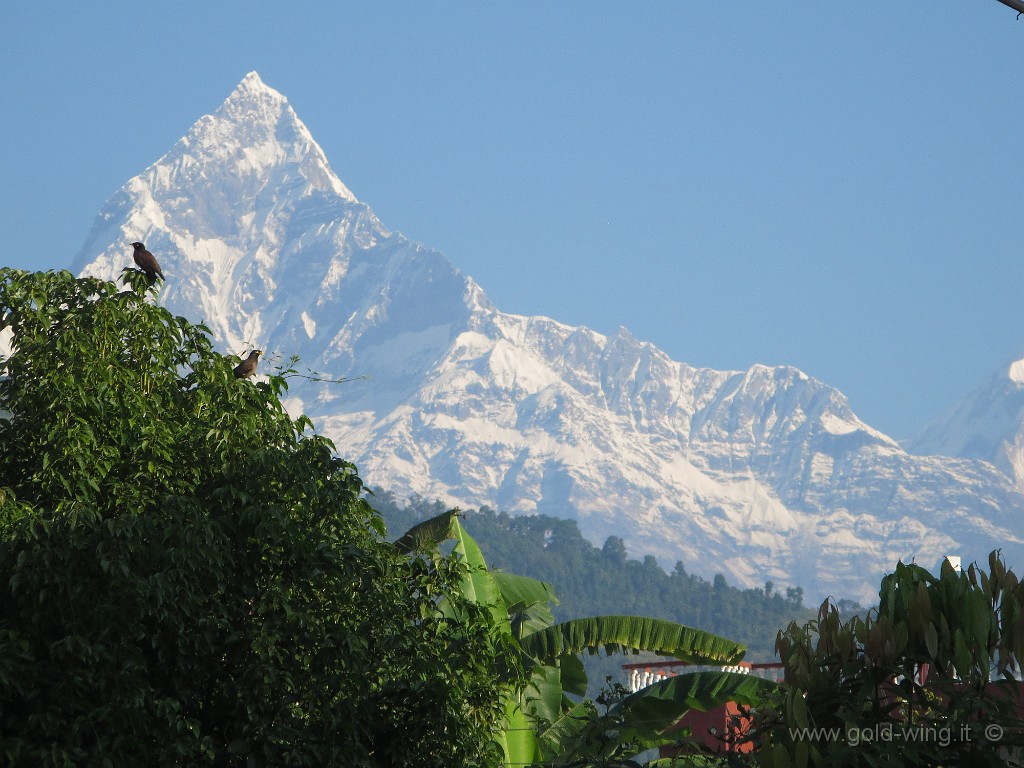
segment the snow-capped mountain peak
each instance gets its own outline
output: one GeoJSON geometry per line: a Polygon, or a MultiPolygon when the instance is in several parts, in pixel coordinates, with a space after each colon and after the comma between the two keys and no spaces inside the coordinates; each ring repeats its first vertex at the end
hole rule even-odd
{"type": "MultiPolygon", "coordinates": [[[[322,150],[283,95],[263,83],[256,72],[250,72],[215,112],[200,119],[172,150],[137,179],[156,193],[185,184],[195,193],[201,190],[205,200],[211,196],[224,207],[265,194],[278,195],[297,186],[300,196],[321,193],[332,194],[349,202],[355,202],[356,198],[332,171],[322,150]],[[225,190],[222,181],[230,177],[235,183],[225,190]]],[[[206,223],[206,215],[195,219],[206,223]]]]}
{"type": "Polygon", "coordinates": [[[1019,359],[1005,366],[995,373],[984,386],[969,395],[949,412],[927,427],[911,446],[916,452],[979,459],[992,463],[1013,479],[1019,489],[1024,490],[1024,359],[1019,359]]]}
{"type": "MultiPolygon", "coordinates": [[[[281,315],[278,285],[301,276],[301,294],[306,297],[336,288],[345,272],[345,261],[331,244],[352,234],[366,244],[388,235],[367,207],[361,204],[333,172],[323,152],[282,94],[264,84],[255,72],[249,73],[214,113],[202,117],[164,156],[131,180],[104,206],[86,243],[75,261],[75,268],[113,280],[131,261],[128,243],[141,239],[157,256],[169,279],[162,298],[171,305],[180,305],[207,322],[234,352],[257,344],[268,328],[265,314],[254,307],[272,305],[271,314],[281,315]],[[306,221],[310,227],[297,231],[306,221]]],[[[312,313],[305,322],[306,336],[317,326],[312,313]]]]}

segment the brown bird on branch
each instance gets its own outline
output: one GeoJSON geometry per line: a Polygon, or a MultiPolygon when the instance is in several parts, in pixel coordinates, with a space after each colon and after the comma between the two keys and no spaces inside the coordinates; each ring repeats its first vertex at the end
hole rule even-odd
{"type": "Polygon", "coordinates": [[[146,249],[145,245],[141,242],[133,242],[132,245],[134,249],[133,257],[136,264],[147,276],[152,284],[158,275],[161,279],[165,279],[162,271],[156,259],[150,251],[146,249]]]}
{"type": "Polygon", "coordinates": [[[250,352],[247,358],[234,368],[234,377],[242,379],[247,378],[251,376],[255,373],[259,357],[263,352],[257,349],[250,352]]]}

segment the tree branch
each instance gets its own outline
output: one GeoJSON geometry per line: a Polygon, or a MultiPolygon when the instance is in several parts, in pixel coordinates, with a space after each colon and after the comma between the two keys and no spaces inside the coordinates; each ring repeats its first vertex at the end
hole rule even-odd
{"type": "Polygon", "coordinates": [[[998,0],[998,1],[1014,10],[1016,10],[1019,14],[1024,12],[1024,0],[998,0]]]}

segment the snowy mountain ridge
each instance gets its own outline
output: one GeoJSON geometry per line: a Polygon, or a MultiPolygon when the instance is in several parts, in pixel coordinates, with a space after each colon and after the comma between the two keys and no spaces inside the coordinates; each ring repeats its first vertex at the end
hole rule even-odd
{"type": "Polygon", "coordinates": [[[1024,554],[1019,521],[1024,494],[989,461],[909,455],[893,440],[859,420],[841,393],[791,367],[754,366],[746,371],[719,371],[680,363],[622,329],[611,337],[542,317],[516,316],[495,309],[480,287],[439,254],[388,230],[342,183],[285,98],[250,73],[214,114],[202,117],[168,153],[129,182],[105,205],[73,268],[109,280],[131,263],[129,242],[140,239],[158,256],[168,279],[158,299],[174,312],[208,324],[227,353],[257,346],[282,359],[299,354],[303,364],[336,377],[366,377],[341,385],[307,383],[293,386],[291,408],[304,410],[372,485],[468,507],[486,505],[509,512],[575,517],[585,535],[599,545],[608,534],[623,537],[635,557],[653,553],[668,568],[681,559],[689,571],[757,587],[766,581],[801,586],[814,598],[830,593],[871,602],[880,576],[902,558],[932,565],[945,553],[981,558],[993,547],[1024,554]]]}

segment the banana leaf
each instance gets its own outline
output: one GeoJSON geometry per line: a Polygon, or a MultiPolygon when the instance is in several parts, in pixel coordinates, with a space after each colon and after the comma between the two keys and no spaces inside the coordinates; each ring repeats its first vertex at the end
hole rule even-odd
{"type": "Polygon", "coordinates": [[[499,588],[507,609],[514,636],[519,637],[525,634],[529,634],[554,624],[554,619],[550,606],[558,602],[551,584],[527,577],[492,570],[492,575],[499,588]]]}
{"type": "Polygon", "coordinates": [[[457,523],[459,510],[456,508],[422,522],[408,530],[404,535],[394,542],[393,546],[400,552],[408,554],[428,552],[436,549],[441,542],[449,539],[454,538],[453,526],[457,523]]]}
{"type": "Polygon", "coordinates": [[[506,730],[497,735],[496,739],[503,751],[507,766],[530,766],[539,758],[539,750],[535,730],[535,723],[526,716],[518,704],[510,702],[507,709],[507,725],[506,730]]]}
{"type": "Polygon", "coordinates": [[[524,636],[520,642],[525,653],[542,663],[547,663],[566,653],[598,652],[602,647],[608,653],[646,651],[692,663],[734,664],[741,660],[746,650],[743,645],[716,635],[669,621],[635,616],[601,616],[571,620],[524,636]]]}

